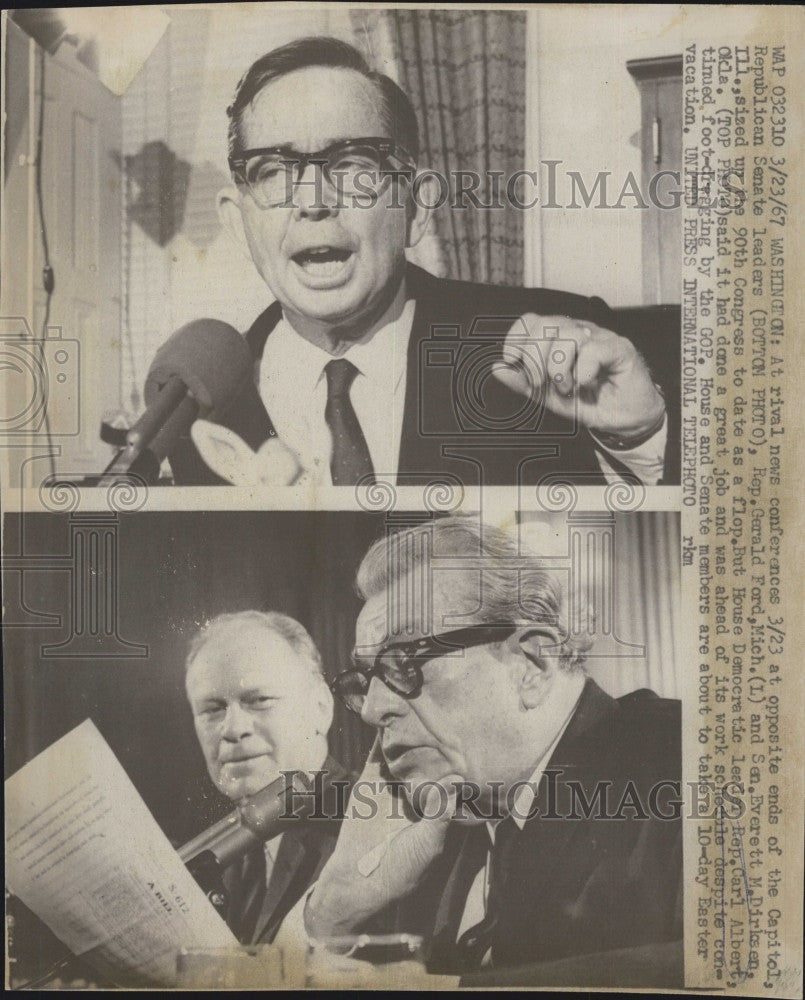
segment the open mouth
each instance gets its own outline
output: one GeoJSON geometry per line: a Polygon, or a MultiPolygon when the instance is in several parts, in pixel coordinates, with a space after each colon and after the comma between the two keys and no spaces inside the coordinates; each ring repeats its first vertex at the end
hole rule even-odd
{"type": "Polygon", "coordinates": [[[325,245],[317,247],[308,248],[293,254],[291,259],[308,274],[325,277],[337,274],[353,254],[352,250],[325,245]]]}

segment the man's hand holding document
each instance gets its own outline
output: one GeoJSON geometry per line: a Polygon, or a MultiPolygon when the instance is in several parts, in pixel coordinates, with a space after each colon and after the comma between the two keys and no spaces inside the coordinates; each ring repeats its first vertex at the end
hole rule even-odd
{"type": "Polygon", "coordinates": [[[179,858],[100,733],[88,719],[19,770],[5,782],[7,843],[6,876],[7,886],[74,952],[120,986],[173,985],[176,981],[177,955],[181,949],[236,947],[238,943],[179,858]]]}

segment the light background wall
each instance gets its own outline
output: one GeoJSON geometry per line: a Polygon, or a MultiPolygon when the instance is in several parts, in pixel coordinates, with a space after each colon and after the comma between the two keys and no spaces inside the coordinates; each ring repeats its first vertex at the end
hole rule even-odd
{"type": "MultiPolygon", "coordinates": [[[[563,160],[562,168],[580,171],[590,190],[596,170],[610,170],[615,178],[626,178],[630,170],[640,179],[640,149],[630,138],[640,129],[640,99],[637,86],[625,67],[628,60],[680,54],[694,37],[708,37],[726,44],[738,30],[726,7],[626,4],[622,5],[560,5],[531,13],[535,21],[530,37],[537,47],[527,52],[527,74],[535,99],[527,161],[563,160]]],[[[535,265],[527,282],[602,297],[614,307],[641,306],[641,210],[539,209],[527,213],[526,238],[533,241],[535,265]]],[[[748,34],[747,20],[763,17],[761,11],[741,8],[740,35],[748,34]]]]}

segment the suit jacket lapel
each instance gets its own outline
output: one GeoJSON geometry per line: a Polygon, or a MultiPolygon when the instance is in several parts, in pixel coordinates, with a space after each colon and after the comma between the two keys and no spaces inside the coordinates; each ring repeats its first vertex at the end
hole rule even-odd
{"type": "Polygon", "coordinates": [[[524,837],[539,837],[541,844],[545,843],[544,857],[558,858],[571,836],[584,826],[583,822],[567,821],[556,817],[566,816],[570,810],[568,780],[576,781],[588,793],[596,775],[609,773],[607,741],[601,737],[604,730],[612,730],[618,704],[588,677],[575,711],[546,768],[535,798],[535,805],[539,812],[526,822],[523,829],[524,837]]]}
{"type": "Polygon", "coordinates": [[[306,854],[306,846],[291,832],[282,835],[277,855],[268,884],[260,914],[256,922],[252,944],[257,943],[265,938],[268,930],[271,937],[290,907],[283,909],[281,905],[284,897],[295,877],[305,862],[306,854]]]}
{"type": "MultiPolygon", "coordinates": [[[[270,942],[274,937],[281,922],[305,890],[314,880],[334,846],[338,831],[338,823],[320,820],[300,821],[295,828],[284,833],[269,880],[260,914],[256,923],[253,943],[270,942]]],[[[336,790],[330,785],[325,787],[324,797],[321,801],[322,813],[332,817],[340,816],[344,803],[336,790]]],[[[349,774],[338,761],[328,755],[322,768],[328,782],[342,782],[349,779],[349,774]]]]}
{"type": "MultiPolygon", "coordinates": [[[[568,841],[585,824],[544,817],[567,809],[566,800],[551,798],[568,778],[580,780],[586,787],[585,778],[594,773],[606,773],[606,764],[602,764],[601,731],[610,727],[617,709],[615,701],[603,692],[595,682],[588,678],[576,709],[546,768],[534,801],[540,813],[527,821],[520,836],[523,840],[539,838],[540,852],[524,851],[529,864],[543,858],[546,864],[555,865],[562,857],[568,841]],[[553,780],[550,771],[561,772],[553,780]]],[[[433,931],[433,968],[452,968],[451,958],[472,878],[472,871],[477,872],[478,842],[473,837],[488,837],[485,828],[475,827],[462,832],[457,857],[445,879],[433,931]]]]}
{"type": "Polygon", "coordinates": [[[254,359],[253,378],[240,395],[233,402],[230,408],[217,416],[218,422],[237,433],[253,450],[257,450],[268,438],[276,435],[272,422],[259,393],[260,366],[266,340],[281,318],[282,310],[279,302],[274,302],[258,317],[247,332],[245,338],[254,359]]]}
{"type": "Polygon", "coordinates": [[[450,409],[451,400],[449,395],[434,390],[427,384],[429,368],[421,363],[422,343],[430,338],[434,305],[427,273],[409,265],[406,275],[406,294],[415,299],[415,309],[408,347],[403,421],[398,466],[398,483],[406,485],[422,484],[426,478],[420,472],[434,474],[444,467],[439,438],[424,436],[420,422],[422,412],[421,401],[426,400],[435,426],[451,427],[455,418],[450,409]]]}
{"type": "Polygon", "coordinates": [[[441,969],[452,969],[455,964],[456,942],[458,931],[473,881],[484,864],[490,845],[489,835],[485,826],[462,827],[458,840],[458,855],[448,875],[435,917],[431,938],[429,967],[435,972],[441,969]]]}
{"type": "Polygon", "coordinates": [[[247,343],[257,364],[262,357],[266,341],[268,337],[282,317],[282,308],[279,302],[275,301],[259,315],[245,335],[247,343]]]}

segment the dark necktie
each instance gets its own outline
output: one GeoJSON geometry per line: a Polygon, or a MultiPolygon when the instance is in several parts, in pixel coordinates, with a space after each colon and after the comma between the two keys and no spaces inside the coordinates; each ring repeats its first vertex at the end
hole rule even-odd
{"type": "Polygon", "coordinates": [[[333,485],[355,485],[362,477],[373,475],[373,469],[368,447],[349,396],[350,387],[357,373],[356,367],[347,359],[334,359],[325,366],[328,392],[325,414],[325,419],[332,435],[331,476],[333,485]]]}
{"type": "Polygon", "coordinates": [[[266,895],[267,870],[264,846],[260,844],[247,853],[242,860],[239,889],[231,901],[227,923],[241,944],[251,944],[257,928],[257,924],[266,895]]]}
{"type": "Polygon", "coordinates": [[[480,969],[484,957],[491,946],[501,910],[505,903],[505,890],[510,869],[510,859],[519,830],[513,819],[509,817],[498,824],[495,833],[495,842],[491,850],[488,890],[485,915],[482,921],[464,932],[456,942],[456,951],[461,969],[466,972],[480,969]]]}

